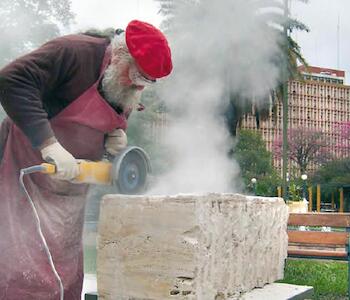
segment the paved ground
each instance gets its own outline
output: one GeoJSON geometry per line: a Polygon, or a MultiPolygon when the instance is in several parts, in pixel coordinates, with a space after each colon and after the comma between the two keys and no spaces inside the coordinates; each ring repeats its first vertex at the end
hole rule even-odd
{"type": "Polygon", "coordinates": [[[85,274],[84,276],[84,280],[82,296],[81,299],[84,300],[84,297],[85,293],[91,292],[95,292],[97,291],[96,276],[95,274],[85,274]]]}
{"type": "Polygon", "coordinates": [[[245,300],[261,300],[265,299],[272,300],[293,300],[312,299],[313,292],[313,288],[309,286],[301,286],[289,284],[279,283],[266,284],[263,288],[257,288],[243,295],[242,295],[240,299],[245,300]]]}
{"type": "MultiPolygon", "coordinates": [[[[269,284],[262,288],[255,289],[252,291],[244,295],[239,299],[246,300],[261,300],[265,299],[272,300],[284,300],[291,299],[289,300],[298,299],[298,300],[305,299],[311,299],[312,291],[312,287],[306,286],[300,286],[288,284],[280,283],[272,283],[274,284],[269,284]]],[[[80,299],[84,300],[85,293],[89,292],[93,293],[97,291],[96,278],[96,274],[85,274],[84,284],[83,289],[82,298],[80,299]]]]}

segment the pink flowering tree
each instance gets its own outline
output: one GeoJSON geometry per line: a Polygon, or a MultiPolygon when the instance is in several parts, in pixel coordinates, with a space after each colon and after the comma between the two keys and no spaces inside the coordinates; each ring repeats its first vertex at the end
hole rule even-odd
{"type": "Polygon", "coordinates": [[[340,140],[337,144],[336,146],[345,157],[349,157],[350,155],[350,121],[345,121],[347,122],[342,122],[340,123],[335,126],[335,130],[338,134],[340,138],[340,140]]]}
{"type": "MultiPolygon", "coordinates": [[[[327,140],[325,135],[321,131],[312,129],[308,129],[301,127],[288,130],[288,156],[290,160],[296,163],[299,168],[300,174],[305,173],[308,169],[309,165],[313,163],[317,164],[321,164],[331,159],[332,155],[330,144],[327,140]]],[[[282,156],[282,136],[280,136],[274,141],[273,148],[273,153],[276,158],[280,159],[282,156]]]]}

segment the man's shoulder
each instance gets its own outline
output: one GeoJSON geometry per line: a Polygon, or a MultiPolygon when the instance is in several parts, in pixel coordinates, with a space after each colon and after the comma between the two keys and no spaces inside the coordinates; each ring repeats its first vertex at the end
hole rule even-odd
{"type": "Polygon", "coordinates": [[[68,35],[65,35],[54,39],[48,42],[47,44],[51,44],[53,46],[61,48],[70,49],[74,49],[78,48],[82,49],[101,48],[106,48],[110,42],[108,39],[104,38],[99,38],[86,35],[82,34],[72,34],[68,35]]]}

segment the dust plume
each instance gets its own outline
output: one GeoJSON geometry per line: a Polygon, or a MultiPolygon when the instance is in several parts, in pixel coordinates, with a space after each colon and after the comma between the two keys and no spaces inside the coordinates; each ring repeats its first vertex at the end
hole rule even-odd
{"type": "Polygon", "coordinates": [[[223,116],[231,95],[238,95],[237,99],[254,99],[254,101],[267,96],[278,80],[278,67],[274,63],[274,57],[279,53],[277,28],[267,25],[269,13],[264,13],[259,10],[259,0],[221,0],[215,1],[203,0],[201,1],[180,1],[175,5],[168,22],[167,32],[172,50],[174,70],[171,76],[161,84],[159,93],[169,109],[169,119],[170,125],[163,141],[169,150],[168,172],[159,178],[156,186],[152,189],[151,193],[173,194],[178,193],[225,192],[238,192],[240,187],[239,170],[237,163],[229,157],[228,153],[234,141],[228,132],[223,116]]]}

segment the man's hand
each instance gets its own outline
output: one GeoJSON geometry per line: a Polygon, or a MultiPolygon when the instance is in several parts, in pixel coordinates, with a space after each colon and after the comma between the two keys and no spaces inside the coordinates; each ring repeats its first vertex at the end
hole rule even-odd
{"type": "Polygon", "coordinates": [[[125,132],[121,129],[115,129],[115,130],[108,134],[108,135],[105,142],[105,148],[108,153],[115,156],[117,154],[125,148],[126,148],[127,144],[127,137],[125,132]]]}
{"type": "Polygon", "coordinates": [[[40,151],[44,160],[48,162],[56,164],[56,172],[54,176],[55,178],[63,180],[70,180],[78,176],[79,172],[79,167],[75,158],[65,149],[62,146],[59,142],[55,141],[53,143],[43,147],[40,151]]]}

